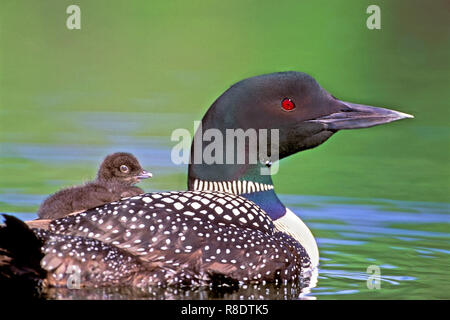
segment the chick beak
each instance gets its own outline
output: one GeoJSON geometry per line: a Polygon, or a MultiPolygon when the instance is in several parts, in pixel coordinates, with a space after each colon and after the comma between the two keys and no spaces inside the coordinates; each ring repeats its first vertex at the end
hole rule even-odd
{"type": "Polygon", "coordinates": [[[139,179],[143,179],[152,178],[153,174],[152,176],[152,173],[145,170],[142,170],[140,174],[136,177],[139,179]]]}

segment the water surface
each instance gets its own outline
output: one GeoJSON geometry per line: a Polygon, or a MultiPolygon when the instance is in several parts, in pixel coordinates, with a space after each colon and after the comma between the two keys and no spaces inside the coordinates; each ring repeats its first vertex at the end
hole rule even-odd
{"type": "MultiPolygon", "coordinates": [[[[339,132],[322,146],[281,160],[280,171],[272,179],[283,201],[307,223],[317,237],[321,255],[318,285],[300,298],[333,299],[338,298],[379,299],[450,298],[448,270],[449,263],[450,143],[449,111],[450,55],[448,1],[378,1],[382,11],[382,29],[368,30],[365,23],[368,3],[360,0],[332,1],[210,1],[151,1],[113,2],[106,0],[78,1],[82,11],[82,30],[69,31],[65,25],[67,3],[63,1],[3,0],[0,4],[0,211],[14,214],[24,219],[33,218],[42,199],[61,188],[92,179],[105,154],[118,151],[133,152],[155,177],[139,185],[146,191],[186,189],[186,166],[174,166],[170,160],[171,132],[179,127],[192,130],[193,120],[199,120],[214,100],[233,83],[250,76],[279,71],[294,70],[310,73],[328,91],[340,99],[394,109],[412,114],[415,118],[368,129],[339,132]],[[369,290],[366,285],[367,267],[379,266],[382,279],[380,290],[369,290]]],[[[258,287],[235,292],[172,292],[157,290],[149,294],[132,292],[127,288],[105,291],[55,292],[53,298],[260,298],[299,298],[298,294],[288,289],[258,287]]]]}
{"type": "MultiPolygon", "coordinates": [[[[214,290],[194,290],[152,289],[145,292],[124,288],[85,290],[51,289],[49,298],[72,299],[270,299],[333,299],[338,298],[361,299],[413,299],[418,298],[441,299],[449,297],[449,285],[446,281],[450,255],[449,203],[404,201],[384,199],[280,194],[280,199],[307,223],[316,237],[320,252],[320,264],[316,286],[302,292],[288,287],[278,288],[271,286],[252,286],[238,289],[214,290]],[[366,271],[369,266],[378,266],[381,273],[381,289],[368,289],[367,280],[371,274],[366,271]]],[[[95,148],[53,145],[3,144],[15,158],[31,163],[37,167],[50,164],[52,168],[58,168],[58,172],[71,172],[70,168],[83,162],[94,172],[99,157],[109,151],[109,147],[95,148]],[[54,153],[61,157],[50,157],[54,153]]],[[[23,189],[11,189],[3,186],[0,196],[0,208],[24,220],[36,218],[35,210],[47,195],[39,192],[39,185],[48,184],[50,190],[77,180],[73,172],[55,180],[46,180],[35,185],[35,192],[29,192],[23,189]]],[[[170,180],[164,183],[177,185],[178,176],[185,177],[183,168],[170,163],[170,148],[157,139],[153,141],[136,141],[127,144],[126,150],[138,153],[143,165],[152,168],[157,178],[170,180]]],[[[146,191],[163,190],[158,183],[150,182],[145,183],[146,191]]],[[[14,168],[18,163],[10,163],[14,168]]]]}

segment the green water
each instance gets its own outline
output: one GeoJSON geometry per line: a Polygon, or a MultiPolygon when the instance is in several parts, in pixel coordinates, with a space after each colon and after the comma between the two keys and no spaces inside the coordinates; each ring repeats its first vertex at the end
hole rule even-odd
{"type": "Polygon", "coordinates": [[[310,225],[318,240],[322,258],[318,284],[309,295],[318,298],[398,299],[417,298],[449,298],[449,199],[450,169],[449,164],[449,39],[448,4],[444,1],[376,1],[382,9],[382,30],[369,31],[365,26],[365,8],[374,1],[294,1],[288,2],[220,1],[139,1],[115,3],[108,1],[77,1],[82,10],[82,30],[68,31],[65,26],[65,9],[73,1],[3,1],[0,6],[0,211],[31,218],[44,197],[60,188],[92,179],[103,156],[114,151],[132,151],[155,176],[139,185],[147,191],[186,189],[186,167],[170,163],[170,133],[177,128],[192,128],[194,120],[198,120],[218,95],[236,81],[252,75],[285,70],[304,71],[314,76],[324,88],[341,99],[397,109],[415,115],[414,119],[363,130],[340,132],[322,146],[282,161],[279,172],[274,178],[276,189],[286,203],[310,225]],[[380,290],[369,290],[365,284],[369,264],[381,265],[382,283],[380,290]]]}

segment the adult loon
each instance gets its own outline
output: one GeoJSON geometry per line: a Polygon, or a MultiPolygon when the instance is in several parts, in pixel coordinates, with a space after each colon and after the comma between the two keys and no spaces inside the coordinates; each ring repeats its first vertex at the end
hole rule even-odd
{"type": "MultiPolygon", "coordinates": [[[[274,161],[321,144],[339,130],[362,128],[413,117],[400,112],[341,101],[328,93],[308,74],[296,72],[283,72],[248,78],[232,86],[213,103],[202,120],[202,130],[214,129],[226,135],[226,129],[278,129],[279,137],[277,145],[278,157],[271,153],[263,163],[249,164],[204,164],[194,163],[189,166],[188,191],[148,193],[103,205],[80,213],[52,221],[47,230],[35,229],[35,233],[42,246],[42,257],[39,269],[33,273],[48,285],[66,286],[71,276],[76,273],[81,286],[89,287],[113,285],[152,286],[188,286],[207,285],[218,281],[244,284],[287,283],[299,284],[304,271],[313,269],[318,265],[319,255],[315,239],[305,224],[280,202],[275,193],[270,175],[261,174],[261,170],[270,166],[274,161]]],[[[20,249],[8,247],[12,242],[3,240],[16,234],[10,228],[18,229],[17,234],[25,234],[27,227],[7,216],[6,228],[0,229],[0,247],[9,258],[10,264],[19,261],[20,249]]],[[[194,138],[191,155],[207,148],[207,144],[194,138]]],[[[11,271],[0,264],[0,275],[11,271]]],[[[250,153],[247,141],[244,153],[250,153]]],[[[272,151],[271,139],[267,149],[272,151]]]]}
{"type": "Polygon", "coordinates": [[[83,211],[92,208],[114,201],[120,200],[121,198],[134,196],[145,193],[142,189],[134,185],[142,179],[151,178],[152,174],[143,169],[136,157],[129,153],[119,152],[106,156],[99,168],[96,179],[83,185],[62,189],[44,200],[37,212],[39,219],[57,219],[78,211],[83,211]]]}

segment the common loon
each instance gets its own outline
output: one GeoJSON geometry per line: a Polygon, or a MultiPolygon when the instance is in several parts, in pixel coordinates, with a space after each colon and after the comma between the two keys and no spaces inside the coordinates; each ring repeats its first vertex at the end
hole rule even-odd
{"type": "Polygon", "coordinates": [[[108,155],[102,162],[98,171],[96,179],[83,185],[62,189],[44,200],[37,213],[40,219],[57,219],[78,211],[83,211],[92,208],[114,201],[120,200],[121,198],[134,196],[145,193],[142,189],[134,185],[142,179],[151,178],[152,174],[143,169],[136,157],[129,153],[119,152],[108,155]]]}
{"type": "MultiPolygon", "coordinates": [[[[41,270],[35,272],[49,286],[66,286],[69,276],[78,271],[81,286],[90,287],[114,285],[151,286],[202,286],[217,282],[242,284],[291,283],[298,286],[305,271],[314,269],[319,264],[319,254],[314,236],[302,220],[283,205],[276,195],[270,175],[262,175],[260,170],[271,166],[277,160],[321,144],[339,130],[362,128],[413,117],[400,112],[341,101],[328,93],[308,74],[297,72],[283,72],[248,78],[232,86],[213,103],[202,120],[202,130],[215,129],[222,133],[229,129],[279,129],[278,158],[271,154],[261,164],[190,164],[188,178],[188,191],[154,192],[127,198],[52,221],[47,230],[34,229],[36,236],[42,243],[41,270]]],[[[8,249],[3,239],[14,234],[9,228],[15,227],[25,234],[27,226],[7,216],[6,228],[0,229],[0,248],[9,255],[9,261],[13,264],[20,251],[16,248],[8,249]]],[[[199,150],[205,150],[206,144],[194,139],[191,151],[191,158],[199,150]]],[[[246,154],[249,146],[246,142],[246,154]]]]}

